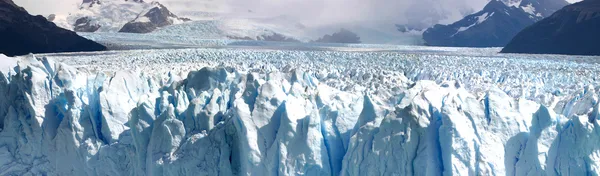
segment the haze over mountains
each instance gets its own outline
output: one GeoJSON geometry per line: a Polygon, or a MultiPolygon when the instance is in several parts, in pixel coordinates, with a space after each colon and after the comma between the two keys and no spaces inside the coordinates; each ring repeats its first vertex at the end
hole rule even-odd
{"type": "MultiPolygon", "coordinates": [[[[202,0],[198,1],[178,0],[157,0],[175,14],[179,16],[197,20],[220,18],[274,18],[283,16],[311,29],[309,38],[313,40],[326,34],[330,34],[337,31],[341,28],[345,28],[360,34],[366,43],[406,43],[395,41],[389,41],[385,39],[407,37],[397,31],[396,24],[406,25],[416,28],[417,33],[432,25],[440,23],[445,24],[451,23],[470,13],[482,8],[487,0],[428,0],[424,1],[414,0],[394,0],[372,1],[348,0],[329,0],[325,1],[313,0],[304,1],[286,0],[250,0],[246,1],[240,0],[202,0]],[[374,33],[381,33],[375,36],[374,33]]],[[[51,0],[44,0],[34,3],[22,0],[27,8],[35,9],[33,13],[41,14],[45,16],[56,13],[58,17],[80,12],[81,0],[68,0],[53,4],[51,0]],[[46,7],[40,8],[41,3],[46,7]]],[[[120,26],[127,22],[118,22],[120,26]]],[[[129,12],[138,10],[125,10],[129,12]]]]}
{"type": "Polygon", "coordinates": [[[503,52],[578,54],[599,54],[600,0],[588,0],[568,6],[564,0],[492,0],[484,7],[470,9],[471,1],[429,0],[360,0],[276,0],[220,1],[186,1],[152,2],[145,0],[83,0],[73,5],[74,10],[34,16],[10,0],[0,0],[0,175],[87,176],[171,176],[189,175],[310,176],[467,175],[514,175],[518,176],[593,175],[600,172],[600,68],[598,57],[499,53],[501,48],[475,48],[483,45],[494,46],[513,38],[503,52]],[[469,46],[465,47],[433,47],[410,41],[424,36],[428,45],[469,46]]]}
{"type": "MultiPolygon", "coordinates": [[[[171,35],[191,36],[205,38],[302,42],[315,41],[344,29],[356,35],[362,43],[417,45],[464,47],[503,47],[521,30],[550,15],[564,6],[577,1],[553,0],[437,0],[409,1],[387,0],[380,1],[336,0],[321,1],[317,0],[300,1],[288,0],[225,0],[221,1],[209,0],[192,1],[184,0],[132,1],[122,0],[97,0],[82,3],[82,0],[69,0],[58,3],[51,3],[45,0],[35,3],[22,1],[26,8],[33,9],[34,13],[43,14],[61,27],[78,32],[112,32],[155,33],[171,35]],[[43,8],[38,8],[46,3],[50,6],[43,8]]],[[[354,39],[341,39],[336,42],[350,41],[354,39]]]]}
{"type": "MultiPolygon", "coordinates": [[[[248,11],[252,11],[252,14],[264,16],[278,16],[283,15],[301,19],[304,23],[310,22],[319,23],[346,22],[374,20],[395,21],[393,22],[403,23],[407,22],[407,18],[413,18],[418,15],[424,18],[430,18],[428,14],[436,12],[430,11],[413,11],[416,9],[435,6],[436,10],[442,9],[446,15],[441,20],[448,18],[448,23],[461,18],[460,12],[474,11],[484,6],[487,0],[461,0],[453,1],[449,0],[435,1],[419,1],[415,0],[405,1],[390,0],[376,1],[342,0],[329,0],[325,1],[311,0],[305,1],[283,0],[276,1],[274,0],[232,0],[212,1],[202,0],[198,1],[176,0],[157,0],[157,2],[163,3],[175,13],[192,10],[196,11],[223,12],[227,12],[231,14],[243,16],[249,16],[248,11]],[[411,17],[406,17],[409,12],[411,17]]],[[[37,1],[19,0],[18,3],[36,14],[49,15],[75,11],[82,0],[65,0],[58,3],[52,0],[43,0],[37,1]]],[[[421,19],[410,19],[413,20],[423,20],[421,19]]]]}

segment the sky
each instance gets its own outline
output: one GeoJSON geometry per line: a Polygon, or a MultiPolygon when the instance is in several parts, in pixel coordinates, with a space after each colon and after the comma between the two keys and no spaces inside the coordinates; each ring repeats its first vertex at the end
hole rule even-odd
{"type": "MultiPolygon", "coordinates": [[[[212,10],[216,9],[232,11],[241,15],[248,15],[249,10],[255,14],[259,14],[275,16],[284,15],[296,18],[304,22],[337,23],[360,21],[393,21],[397,23],[402,23],[408,20],[406,17],[423,16],[423,18],[433,16],[437,13],[444,12],[449,17],[448,21],[454,21],[469,13],[476,11],[484,6],[488,0],[155,0],[163,3],[173,5],[173,7],[167,6],[172,11],[196,9],[212,10]],[[432,15],[430,9],[439,9],[432,15]]],[[[17,4],[23,7],[33,14],[49,15],[50,14],[64,14],[77,9],[82,0],[12,0],[17,4]]],[[[570,2],[574,2],[579,0],[566,0],[570,2]]]]}
{"type": "Polygon", "coordinates": [[[36,15],[45,15],[62,12],[75,10],[78,6],[78,4],[81,4],[82,0],[13,0],[16,4],[23,7],[30,13],[36,15]]]}
{"type": "MultiPolygon", "coordinates": [[[[395,21],[400,22],[405,21],[406,12],[410,7],[425,1],[441,1],[439,8],[455,9],[469,7],[481,8],[487,0],[154,0],[166,4],[170,10],[175,12],[179,10],[195,10],[202,9],[210,11],[216,9],[234,11],[232,14],[247,15],[251,11],[253,15],[274,16],[279,16],[283,15],[295,18],[305,23],[315,22],[326,23],[336,22],[340,23],[358,21],[395,21]]],[[[50,14],[66,14],[71,11],[77,10],[78,5],[84,0],[13,0],[14,2],[23,7],[33,14],[49,15],[50,14]]],[[[460,14],[452,14],[460,18],[460,14]]],[[[421,14],[409,14],[418,16],[421,14]]]]}

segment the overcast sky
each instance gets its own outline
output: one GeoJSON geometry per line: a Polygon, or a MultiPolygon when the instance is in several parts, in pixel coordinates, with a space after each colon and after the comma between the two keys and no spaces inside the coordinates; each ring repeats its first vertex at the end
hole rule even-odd
{"type": "MultiPolygon", "coordinates": [[[[206,8],[206,4],[215,4],[224,9],[232,9],[238,12],[246,12],[251,9],[253,12],[271,15],[286,15],[298,18],[326,22],[339,22],[345,20],[366,21],[373,21],[378,20],[382,21],[389,20],[401,22],[407,14],[408,8],[414,7],[414,4],[433,2],[440,8],[449,11],[467,7],[471,8],[475,11],[480,9],[486,4],[488,0],[156,0],[164,3],[181,2],[186,3],[186,5],[177,8],[202,9],[206,8]]],[[[55,13],[64,14],[76,9],[83,0],[12,0],[17,4],[26,8],[30,13],[46,15],[55,13]]],[[[418,14],[412,14],[422,11],[413,9],[410,15],[420,15],[418,14]]],[[[429,8],[428,4],[423,6],[425,9],[429,8]]],[[[172,8],[168,6],[173,11],[181,10],[172,8]]],[[[579,0],[566,0],[572,2],[579,0]]]]}
{"type": "Polygon", "coordinates": [[[41,14],[45,15],[54,13],[58,13],[63,12],[69,10],[73,10],[77,8],[79,3],[80,5],[82,1],[83,0],[13,0],[16,4],[25,8],[29,13],[34,14],[41,14]]]}

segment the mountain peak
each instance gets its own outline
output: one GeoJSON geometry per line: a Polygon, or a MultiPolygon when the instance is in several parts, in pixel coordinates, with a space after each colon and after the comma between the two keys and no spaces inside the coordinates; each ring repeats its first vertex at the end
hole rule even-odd
{"type": "Polygon", "coordinates": [[[161,27],[184,22],[190,20],[186,18],[180,18],[171,12],[163,5],[157,2],[152,2],[152,6],[148,7],[147,9],[143,11],[133,20],[124,25],[118,32],[141,33],[146,33],[151,32],[161,27]]]}
{"type": "Polygon", "coordinates": [[[75,33],[58,27],[53,23],[48,21],[44,16],[33,16],[10,0],[0,0],[0,12],[3,12],[0,16],[0,47],[0,52],[9,56],[19,55],[23,55],[31,53],[69,52],[84,51],[91,51],[106,50],[104,46],[79,36],[75,33]]]}
{"type": "Polygon", "coordinates": [[[423,38],[429,45],[442,46],[488,47],[500,47],[505,45],[521,30],[557,10],[567,3],[563,0],[538,0],[506,1],[492,0],[479,12],[467,16],[461,20],[449,25],[437,25],[429,29],[423,33],[423,38]]]}
{"type": "Polygon", "coordinates": [[[23,8],[17,5],[11,0],[0,0],[0,9],[1,7],[1,6],[5,6],[5,8],[9,6],[14,7],[10,9],[18,10],[26,12],[27,11],[23,8]]]}
{"type": "MultiPolygon", "coordinates": [[[[82,0],[82,4],[79,6],[79,10],[66,14],[57,14],[57,17],[54,22],[64,28],[76,31],[77,32],[117,32],[123,28],[128,23],[134,21],[141,21],[148,20],[161,21],[157,18],[153,19],[145,16],[150,12],[157,14],[148,16],[160,16],[164,13],[167,17],[180,19],[180,21],[185,21],[190,19],[177,18],[174,14],[167,10],[165,6],[158,2],[152,2],[145,0],[82,0]]],[[[164,26],[163,24],[173,24],[166,20],[162,20],[167,22],[158,26],[164,26]]]]}

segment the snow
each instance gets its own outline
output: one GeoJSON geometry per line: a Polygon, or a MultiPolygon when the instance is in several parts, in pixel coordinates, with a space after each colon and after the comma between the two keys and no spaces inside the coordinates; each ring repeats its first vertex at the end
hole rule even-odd
{"type": "Polygon", "coordinates": [[[492,12],[490,15],[487,11],[486,13],[481,14],[483,15],[476,16],[473,18],[471,19],[476,19],[476,21],[472,24],[468,26],[464,27],[460,27],[458,28],[456,33],[451,36],[453,36],[459,33],[467,30],[473,27],[486,21],[489,17],[493,16],[495,12],[492,12]]]}
{"type": "Polygon", "coordinates": [[[135,22],[144,23],[151,22],[149,18],[145,16],[142,16],[137,18],[133,21],[135,22]]]}
{"type": "Polygon", "coordinates": [[[6,55],[0,54],[0,72],[5,73],[3,74],[10,73],[13,68],[17,65],[17,60],[13,58],[5,56],[6,55]]]}
{"type": "Polygon", "coordinates": [[[63,28],[73,30],[76,20],[85,17],[89,17],[93,22],[98,24],[102,27],[98,28],[98,32],[118,32],[122,27],[124,25],[132,20],[136,19],[140,12],[149,10],[151,8],[155,5],[151,3],[140,3],[131,1],[115,0],[104,0],[99,4],[91,4],[87,3],[81,4],[79,10],[74,11],[67,14],[56,14],[56,19],[52,22],[63,28]]]}
{"type": "Polygon", "coordinates": [[[205,20],[199,20],[179,25],[169,26],[158,30],[151,35],[173,35],[188,36],[209,39],[225,39],[228,37],[237,37],[241,38],[246,37],[256,38],[258,36],[270,34],[274,32],[268,28],[274,26],[247,19],[234,19],[205,20]]]}
{"type": "Polygon", "coordinates": [[[495,12],[492,12],[492,13],[488,15],[487,11],[486,13],[482,14],[484,15],[478,16],[477,17],[477,24],[481,24],[482,23],[490,17],[494,15],[495,12]]]}
{"type": "MultiPolygon", "coordinates": [[[[157,30],[151,35],[161,35],[171,37],[193,37],[207,39],[248,38],[255,39],[264,35],[271,35],[275,33],[305,42],[311,41],[336,32],[343,28],[350,30],[359,35],[363,43],[395,44],[423,44],[421,37],[422,31],[412,31],[408,33],[400,33],[395,26],[397,20],[366,20],[359,22],[352,20],[348,22],[334,22],[330,24],[306,25],[306,23],[315,23],[315,20],[303,21],[289,16],[261,15],[252,13],[236,14],[218,4],[223,2],[204,1],[185,2],[171,1],[163,2],[169,7],[174,6],[171,10],[181,17],[189,17],[195,21],[186,22],[181,19],[169,17],[173,24],[157,30]]],[[[109,33],[117,32],[127,23],[131,21],[138,22],[146,22],[150,20],[143,16],[154,7],[160,7],[156,2],[148,3],[139,3],[131,1],[115,0],[105,0],[98,4],[81,4],[78,10],[66,13],[58,13],[53,22],[62,28],[74,30],[76,20],[87,16],[93,25],[101,26],[96,32],[109,33]]],[[[451,16],[462,16],[457,12],[451,16]]]]}
{"type": "Polygon", "coordinates": [[[0,84],[0,175],[328,175],[579,175],[598,172],[600,161],[598,154],[600,138],[598,126],[600,81],[594,79],[600,71],[596,58],[574,56],[497,54],[498,49],[450,48],[380,45],[315,45],[299,44],[290,48],[262,43],[233,44],[223,40],[219,48],[151,49],[78,53],[32,55],[15,58],[0,57],[2,65],[0,84]],[[13,73],[8,74],[6,67],[12,67],[13,73]]]}
{"type": "Polygon", "coordinates": [[[532,19],[534,16],[541,17],[542,17],[541,13],[536,13],[536,10],[534,6],[533,8],[533,6],[531,3],[526,6],[522,6],[521,8],[526,12],[532,15],[532,19]]]}
{"type": "Polygon", "coordinates": [[[522,2],[522,0],[503,0],[503,1],[507,6],[512,7],[516,7],[518,8],[522,2]]]}
{"type": "Polygon", "coordinates": [[[296,19],[287,16],[267,17],[227,17],[218,17],[211,19],[205,19],[197,20],[177,25],[168,26],[151,33],[151,35],[160,36],[176,36],[193,37],[207,39],[243,38],[248,37],[253,39],[265,35],[271,35],[275,33],[290,37],[303,42],[309,42],[322,37],[327,34],[331,34],[337,32],[342,28],[347,29],[359,35],[363,43],[394,44],[422,44],[421,35],[422,31],[415,31],[408,33],[399,32],[392,22],[382,22],[376,21],[369,23],[351,24],[353,23],[343,24],[312,26],[307,26],[301,23],[296,19]]]}

